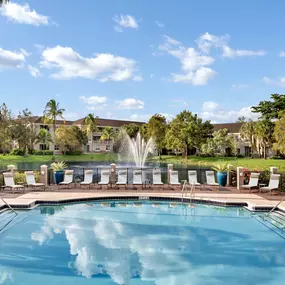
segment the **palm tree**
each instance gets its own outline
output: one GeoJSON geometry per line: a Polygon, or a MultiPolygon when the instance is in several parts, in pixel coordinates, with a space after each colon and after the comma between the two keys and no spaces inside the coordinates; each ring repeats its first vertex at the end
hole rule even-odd
{"type": "Polygon", "coordinates": [[[116,135],[116,134],[113,128],[109,126],[108,126],[104,128],[102,136],[100,138],[101,141],[105,141],[103,140],[109,141],[113,141],[115,139],[116,135]]]}
{"type": "Polygon", "coordinates": [[[40,143],[46,145],[50,144],[48,143],[53,143],[53,140],[51,135],[49,131],[44,128],[42,128],[39,132],[37,136],[36,137],[35,143],[40,143]]]}
{"type": "Polygon", "coordinates": [[[89,137],[91,137],[91,151],[95,151],[93,149],[93,132],[98,131],[97,123],[96,118],[93,113],[89,113],[84,119],[83,124],[83,128],[86,132],[89,137]]]}
{"type": "Polygon", "coordinates": [[[273,138],[274,125],[271,121],[267,120],[263,120],[256,123],[255,133],[256,137],[258,140],[258,145],[259,151],[262,155],[263,153],[263,158],[266,158],[266,147],[272,144],[273,138]],[[260,150],[261,147],[261,152],[260,150]]]}
{"type": "Polygon", "coordinates": [[[64,120],[63,113],[65,110],[66,109],[59,108],[59,103],[58,103],[53,99],[51,99],[46,105],[45,109],[43,113],[44,123],[53,124],[54,138],[55,141],[56,133],[56,121],[57,117],[59,117],[64,120]]]}
{"type": "Polygon", "coordinates": [[[256,146],[256,142],[255,129],[256,123],[251,120],[249,120],[249,121],[245,123],[241,126],[240,133],[242,139],[244,139],[249,142],[250,146],[252,151],[251,150],[251,155],[253,154],[253,150],[255,150],[256,146]]]}

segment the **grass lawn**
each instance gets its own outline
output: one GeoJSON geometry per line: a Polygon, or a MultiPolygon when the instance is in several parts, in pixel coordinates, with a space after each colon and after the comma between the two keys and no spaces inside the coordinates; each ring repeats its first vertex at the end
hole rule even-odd
{"type": "Polygon", "coordinates": [[[277,166],[280,171],[285,172],[285,160],[262,159],[241,158],[227,157],[205,157],[191,156],[186,160],[180,156],[171,156],[166,155],[161,157],[161,160],[159,160],[159,157],[154,157],[150,160],[165,163],[181,164],[190,165],[212,165],[217,162],[223,160],[221,161],[226,161],[231,164],[235,167],[240,166],[248,168],[254,170],[268,170],[272,166],[277,166]]]}
{"type": "Polygon", "coordinates": [[[108,161],[112,162],[116,160],[117,156],[116,154],[112,153],[96,153],[94,154],[70,155],[53,155],[55,156],[49,155],[30,155],[24,156],[0,155],[0,163],[7,164],[19,162],[31,162],[38,163],[43,162],[62,161],[108,161]]]}

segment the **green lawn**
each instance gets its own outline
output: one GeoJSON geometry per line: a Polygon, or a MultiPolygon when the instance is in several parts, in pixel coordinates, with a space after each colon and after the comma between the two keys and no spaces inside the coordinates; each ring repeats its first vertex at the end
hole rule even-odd
{"type": "Polygon", "coordinates": [[[283,172],[285,172],[285,160],[262,159],[241,158],[227,157],[205,157],[191,156],[186,160],[180,156],[168,156],[166,155],[161,157],[161,160],[159,160],[159,157],[154,157],[150,160],[165,163],[181,164],[190,165],[212,165],[217,162],[223,160],[221,161],[226,161],[231,164],[235,167],[240,166],[248,168],[254,170],[269,170],[270,166],[275,166],[279,168],[283,172]]]}

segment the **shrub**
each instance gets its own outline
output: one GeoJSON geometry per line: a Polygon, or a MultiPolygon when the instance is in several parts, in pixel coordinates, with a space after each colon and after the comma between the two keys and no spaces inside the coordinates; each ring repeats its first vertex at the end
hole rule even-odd
{"type": "Polygon", "coordinates": [[[25,153],[23,149],[17,148],[15,148],[10,151],[10,155],[24,156],[25,153]]]}
{"type": "Polygon", "coordinates": [[[34,153],[34,155],[53,155],[53,151],[45,150],[35,150],[34,153]]]}
{"type": "Polygon", "coordinates": [[[82,153],[82,151],[80,150],[71,150],[67,151],[63,154],[68,155],[81,155],[82,153]]]}
{"type": "Polygon", "coordinates": [[[271,159],[285,159],[283,156],[273,156],[271,157],[269,158],[271,159]]]}

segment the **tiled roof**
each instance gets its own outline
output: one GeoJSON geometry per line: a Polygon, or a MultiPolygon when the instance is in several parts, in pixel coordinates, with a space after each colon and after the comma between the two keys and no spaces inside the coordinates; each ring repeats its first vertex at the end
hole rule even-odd
{"type": "MultiPolygon", "coordinates": [[[[71,125],[75,122],[74,121],[64,120],[66,121],[62,120],[56,120],[56,125],[59,125],[63,124],[67,125],[71,125]]],[[[36,123],[43,123],[41,124],[45,123],[43,121],[43,117],[39,117],[33,122],[36,123]]]]}
{"type": "MultiPolygon", "coordinates": [[[[104,127],[108,126],[112,127],[116,127],[118,128],[124,125],[127,125],[133,123],[140,125],[144,124],[143,122],[129,121],[124,120],[106,119],[96,118],[96,123],[97,121],[98,126],[102,126],[104,127]]],[[[74,124],[83,124],[84,118],[81,118],[81,119],[74,121],[74,124]]]]}
{"type": "Polygon", "coordinates": [[[243,123],[224,123],[220,124],[213,124],[214,128],[213,131],[215,131],[226,128],[226,130],[227,128],[229,133],[239,133],[240,131],[240,129],[243,123]]]}

